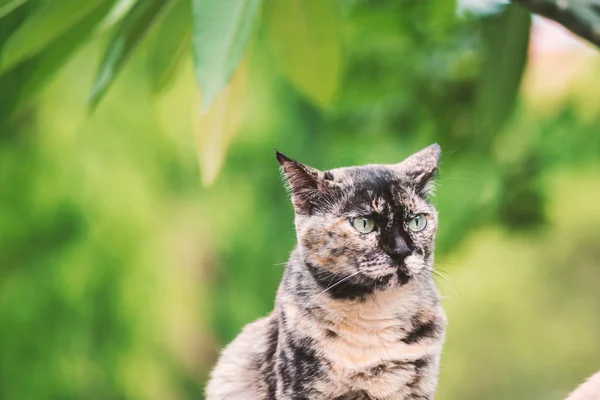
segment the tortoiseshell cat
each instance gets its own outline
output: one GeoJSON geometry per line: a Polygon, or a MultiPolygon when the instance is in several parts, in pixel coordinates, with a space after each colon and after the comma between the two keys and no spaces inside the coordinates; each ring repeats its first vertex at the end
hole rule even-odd
{"type": "Polygon", "coordinates": [[[239,336],[223,351],[206,390],[207,400],[366,400],[433,399],[437,386],[440,355],[445,333],[446,319],[432,275],[434,242],[438,221],[436,210],[428,200],[440,157],[440,146],[432,145],[397,164],[341,168],[323,172],[297,162],[277,152],[277,157],[291,189],[298,243],[289,260],[278,292],[274,311],[267,317],[247,325],[239,336]]]}

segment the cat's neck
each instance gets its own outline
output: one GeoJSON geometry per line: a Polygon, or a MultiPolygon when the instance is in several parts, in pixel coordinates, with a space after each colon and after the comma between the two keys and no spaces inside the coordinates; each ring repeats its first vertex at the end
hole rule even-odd
{"type": "Polygon", "coordinates": [[[278,296],[278,303],[289,310],[293,309],[297,313],[303,317],[334,321],[346,321],[357,325],[374,326],[371,324],[396,324],[405,318],[409,318],[420,310],[436,308],[439,303],[439,297],[433,278],[429,276],[412,277],[404,284],[399,284],[393,287],[375,291],[365,296],[360,296],[353,298],[338,298],[330,293],[328,289],[319,285],[309,271],[308,267],[302,259],[300,252],[296,249],[292,254],[278,296]]]}
{"type": "Polygon", "coordinates": [[[283,341],[292,341],[307,337],[313,345],[328,354],[329,359],[337,365],[352,370],[359,370],[395,357],[419,358],[439,348],[445,323],[445,317],[441,308],[434,282],[412,279],[403,285],[385,290],[376,291],[364,298],[340,299],[328,295],[311,276],[306,266],[292,257],[279,290],[275,314],[284,336],[283,341]]]}

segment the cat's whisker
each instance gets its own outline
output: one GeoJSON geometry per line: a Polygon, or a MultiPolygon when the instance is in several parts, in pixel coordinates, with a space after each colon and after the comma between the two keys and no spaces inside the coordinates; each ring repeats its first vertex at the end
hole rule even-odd
{"type": "MultiPolygon", "coordinates": [[[[313,274],[317,276],[330,276],[331,274],[331,272],[327,270],[315,270],[317,271],[312,271],[312,275],[313,274]]],[[[337,275],[336,273],[335,275],[337,275]]]]}
{"type": "Polygon", "coordinates": [[[460,298],[460,296],[454,285],[453,285],[443,273],[433,268],[431,268],[431,272],[442,279],[450,286],[457,297],[458,298],[460,298]]]}
{"type": "Polygon", "coordinates": [[[459,265],[459,263],[450,261],[442,261],[436,260],[435,263],[436,266],[444,265],[457,266],[459,265]]]}
{"type": "Polygon", "coordinates": [[[332,285],[327,287],[321,292],[312,298],[302,309],[302,312],[319,297],[325,293],[329,290],[339,285],[344,282],[361,273],[363,271],[356,271],[356,272],[344,278],[332,285]]]}
{"type": "Polygon", "coordinates": [[[411,275],[412,278],[417,280],[421,285],[425,285],[427,283],[427,279],[428,279],[425,275],[421,273],[416,273],[418,274],[411,275]]]}
{"type": "Polygon", "coordinates": [[[332,283],[337,278],[338,274],[339,273],[335,273],[329,282],[326,286],[327,287],[329,287],[332,283]]]}

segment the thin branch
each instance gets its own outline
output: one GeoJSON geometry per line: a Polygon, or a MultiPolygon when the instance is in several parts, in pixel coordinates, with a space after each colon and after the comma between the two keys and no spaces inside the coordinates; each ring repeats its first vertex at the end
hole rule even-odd
{"type": "Polygon", "coordinates": [[[513,3],[518,4],[533,12],[557,22],[577,35],[589,41],[597,46],[600,46],[600,0],[512,0],[513,3]]]}

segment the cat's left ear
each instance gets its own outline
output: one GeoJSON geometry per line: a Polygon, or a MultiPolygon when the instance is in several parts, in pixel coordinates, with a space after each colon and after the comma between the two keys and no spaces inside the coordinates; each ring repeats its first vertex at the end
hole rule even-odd
{"type": "Polygon", "coordinates": [[[426,197],[433,194],[435,186],[435,178],[438,170],[441,153],[441,147],[437,144],[433,144],[418,152],[410,156],[400,163],[395,165],[394,169],[412,181],[417,192],[426,197]]]}
{"type": "Polygon", "coordinates": [[[319,197],[321,192],[325,189],[326,184],[322,178],[323,172],[298,162],[288,157],[276,150],[276,157],[282,168],[292,193],[292,199],[296,212],[303,214],[309,214],[316,201],[319,197]]]}

